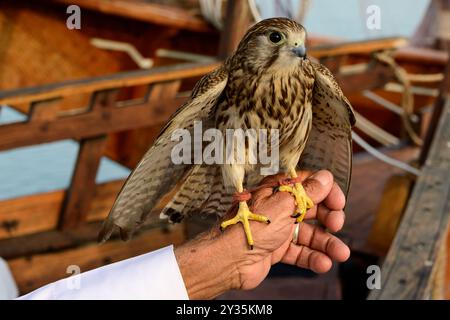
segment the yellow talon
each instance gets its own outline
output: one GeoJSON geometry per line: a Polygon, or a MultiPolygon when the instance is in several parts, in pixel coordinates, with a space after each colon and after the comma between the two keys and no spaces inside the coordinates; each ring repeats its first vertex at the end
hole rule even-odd
{"type": "Polygon", "coordinates": [[[242,201],[243,202],[239,202],[239,208],[237,213],[235,217],[229,220],[222,222],[221,226],[221,230],[222,230],[231,225],[233,225],[239,222],[243,223],[245,233],[247,238],[247,241],[251,249],[253,249],[253,245],[254,243],[251,232],[249,222],[251,220],[268,223],[270,223],[270,221],[267,217],[260,215],[255,214],[250,211],[246,202],[242,201]]]}
{"type": "Polygon", "coordinates": [[[279,187],[279,191],[291,193],[295,200],[295,203],[297,207],[295,213],[293,217],[296,217],[296,223],[302,222],[305,216],[308,209],[313,208],[314,204],[310,197],[306,193],[301,183],[295,183],[295,186],[284,185],[279,187]]]}

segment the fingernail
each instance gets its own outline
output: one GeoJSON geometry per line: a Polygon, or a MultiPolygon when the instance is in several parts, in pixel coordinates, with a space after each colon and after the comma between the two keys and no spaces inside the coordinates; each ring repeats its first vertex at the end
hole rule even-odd
{"type": "Polygon", "coordinates": [[[314,174],[309,178],[317,180],[322,186],[327,186],[329,182],[329,178],[328,177],[325,173],[321,172],[319,172],[314,174]]]}

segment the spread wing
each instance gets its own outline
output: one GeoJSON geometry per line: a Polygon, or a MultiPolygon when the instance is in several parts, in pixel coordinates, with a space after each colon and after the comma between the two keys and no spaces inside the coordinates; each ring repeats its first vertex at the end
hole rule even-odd
{"type": "Polygon", "coordinates": [[[107,219],[104,223],[99,235],[99,241],[106,241],[110,236],[115,226],[120,228],[122,238],[127,239],[131,236],[132,232],[144,222],[154,206],[158,203],[162,196],[173,189],[192,169],[192,164],[174,164],[171,159],[172,148],[180,141],[172,141],[171,136],[176,129],[185,129],[193,132],[194,121],[201,121],[204,129],[211,127],[214,123],[214,117],[215,107],[220,96],[226,85],[228,76],[224,66],[203,77],[198,83],[192,93],[190,100],[183,105],[171,118],[160,134],[153,146],[148,150],[140,162],[127,179],[114,204],[107,219]]]}
{"type": "Polygon", "coordinates": [[[348,192],[350,182],[352,162],[352,149],[351,128],[355,123],[355,118],[352,107],[335,80],[331,72],[321,64],[313,63],[315,71],[315,83],[313,91],[313,105],[312,103],[313,115],[312,128],[305,148],[299,162],[299,168],[309,170],[315,170],[326,169],[332,172],[336,181],[346,195],[348,192]]]}

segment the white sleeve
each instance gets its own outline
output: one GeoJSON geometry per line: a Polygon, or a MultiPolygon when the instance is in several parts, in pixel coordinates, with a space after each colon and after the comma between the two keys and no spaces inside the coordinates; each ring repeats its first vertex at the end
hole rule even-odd
{"type": "Polygon", "coordinates": [[[7,263],[0,256],[0,300],[8,300],[12,299],[17,298],[18,294],[18,289],[7,263]]]}
{"type": "Polygon", "coordinates": [[[73,299],[152,299],[156,300],[169,299],[188,300],[188,295],[173,250],[173,245],[139,256],[108,265],[74,276],[66,278],[45,286],[19,298],[26,300],[50,299],[55,300],[60,299],[64,300],[73,299]]]}

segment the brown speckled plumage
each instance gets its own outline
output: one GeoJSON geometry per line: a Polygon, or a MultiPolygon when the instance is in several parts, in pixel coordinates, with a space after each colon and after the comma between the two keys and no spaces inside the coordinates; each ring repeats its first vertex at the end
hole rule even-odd
{"type": "Polygon", "coordinates": [[[156,141],[130,176],[118,197],[100,235],[101,240],[108,239],[115,225],[120,228],[123,238],[128,238],[133,231],[148,218],[149,213],[162,196],[181,183],[180,189],[161,214],[176,223],[191,213],[222,214],[230,207],[232,190],[226,187],[231,185],[236,190],[246,177],[248,184],[257,183],[259,177],[253,165],[174,165],[169,156],[176,142],[170,141],[171,133],[178,128],[192,130],[194,121],[202,121],[204,130],[209,128],[228,129],[280,129],[280,168],[298,167],[306,169],[330,169],[341,187],[347,192],[350,178],[351,164],[351,127],[355,120],[350,105],[328,69],[321,65],[293,55],[289,46],[304,44],[306,33],[302,26],[286,18],[276,18],[262,21],[251,28],[243,38],[236,52],[217,70],[201,79],[193,90],[191,98],[170,120],[156,141]],[[281,33],[284,39],[282,43],[276,45],[267,38],[274,31],[281,33]]]}

